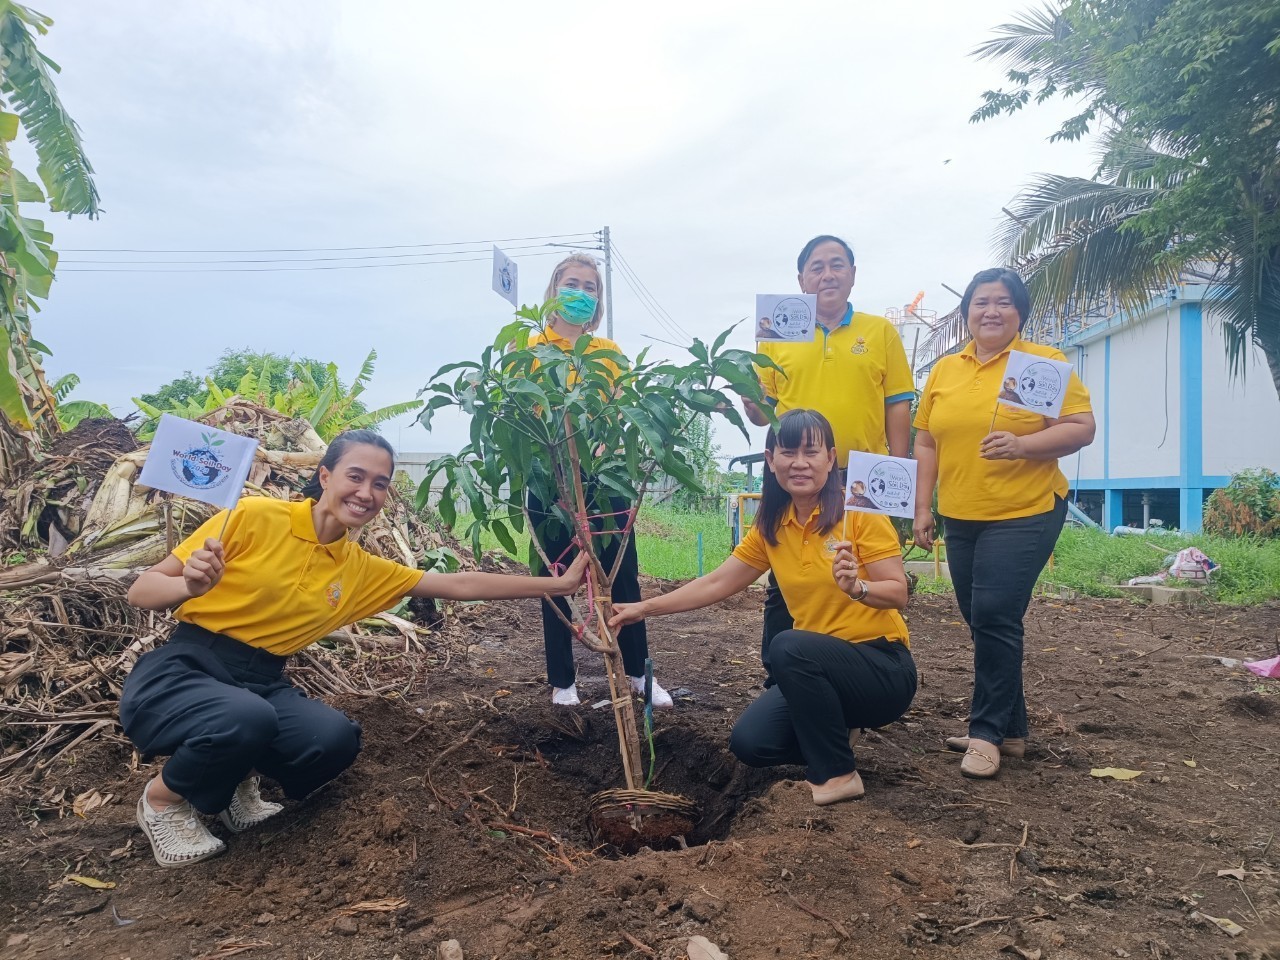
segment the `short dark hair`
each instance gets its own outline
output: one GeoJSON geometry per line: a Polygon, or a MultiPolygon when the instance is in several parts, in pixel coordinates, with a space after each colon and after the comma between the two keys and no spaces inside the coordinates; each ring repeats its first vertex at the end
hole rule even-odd
{"type": "MultiPolygon", "coordinates": [[[[829,421],[815,410],[799,408],[788,411],[769,432],[766,439],[766,450],[772,451],[780,446],[786,449],[795,449],[818,438],[828,451],[836,447],[833,429],[829,421]]],[[[763,478],[761,502],[754,522],[769,545],[776,545],[778,531],[792,498],[782,488],[772,470],[766,465],[763,478]]],[[[819,493],[819,512],[818,531],[825,535],[841,522],[843,514],[843,488],[840,476],[839,464],[835,464],[828,475],[826,483],[819,493]]],[[[808,518],[800,518],[801,522],[806,522],[808,518]]]]}
{"type": "Polygon", "coordinates": [[[831,242],[838,243],[844,250],[852,267],[855,263],[855,258],[852,249],[846,241],[834,235],[819,235],[810,240],[803,248],[797,260],[797,273],[803,273],[806,265],[816,247],[822,243],[831,242]]]}
{"type": "Polygon", "coordinates": [[[395,461],[395,451],[388,440],[373,430],[365,429],[346,430],[331,441],[314,474],[309,482],[303,487],[302,492],[305,497],[318,500],[323,490],[320,481],[319,467],[332,471],[350,447],[360,445],[370,445],[378,447],[387,452],[391,459],[393,472],[395,461]]]}
{"type": "Polygon", "coordinates": [[[1019,330],[1025,325],[1029,317],[1031,305],[1029,292],[1021,276],[1015,270],[999,267],[986,269],[978,272],[969,283],[961,299],[960,310],[963,319],[967,322],[971,302],[977,287],[987,283],[998,282],[1005,286],[1009,293],[1020,319],[1019,330]]]}

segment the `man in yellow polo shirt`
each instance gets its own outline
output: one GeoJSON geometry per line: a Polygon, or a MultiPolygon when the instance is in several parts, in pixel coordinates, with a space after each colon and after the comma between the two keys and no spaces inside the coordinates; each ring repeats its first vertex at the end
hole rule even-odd
{"type": "MultiPolygon", "coordinates": [[[[797,260],[799,286],[804,293],[817,294],[817,336],[810,342],[761,342],[756,349],[773,361],[783,370],[757,369],[764,392],[779,416],[792,409],[815,409],[829,419],[835,434],[838,467],[844,471],[850,451],[885,453],[906,458],[910,439],[910,407],[915,395],[913,376],[898,332],[886,318],[854,311],[849,299],[855,281],[856,267],[853,251],[843,239],[823,234],[807,242],[797,260]]],[[[768,644],[775,633],[791,628],[794,622],[771,574],[765,600],[762,656],[768,677],[768,644]]],[[[762,427],[769,421],[762,410],[744,397],[743,406],[749,420],[762,427]]]]}
{"type": "MultiPolygon", "coordinates": [[[[850,450],[884,453],[906,457],[910,434],[910,405],[915,396],[914,381],[901,340],[891,323],[883,317],[854,311],[849,299],[856,273],[853,251],[843,239],[823,234],[807,242],[798,259],[798,281],[803,292],[817,295],[818,329],[814,342],[761,342],[756,349],[775,362],[783,371],[762,368],[758,372],[765,393],[779,415],[796,408],[816,409],[830,421],[835,432],[839,467],[845,468],[850,450]]],[[[764,426],[768,419],[753,402],[743,399],[744,407],[751,422],[764,426]]]]}

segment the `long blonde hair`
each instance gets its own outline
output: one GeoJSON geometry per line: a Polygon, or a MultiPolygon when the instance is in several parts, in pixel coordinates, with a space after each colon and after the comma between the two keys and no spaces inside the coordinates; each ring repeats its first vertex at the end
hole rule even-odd
{"type": "Polygon", "coordinates": [[[544,296],[544,302],[556,297],[561,278],[570,266],[579,265],[587,267],[595,273],[597,282],[597,306],[591,320],[582,327],[584,332],[594,332],[600,325],[602,319],[605,297],[603,278],[600,271],[599,262],[587,253],[573,253],[557,264],[553,271],[544,296]]]}

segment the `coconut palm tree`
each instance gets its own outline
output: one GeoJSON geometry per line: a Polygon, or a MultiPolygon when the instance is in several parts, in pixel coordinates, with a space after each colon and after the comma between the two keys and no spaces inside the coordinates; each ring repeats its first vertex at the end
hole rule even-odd
{"type": "Polygon", "coordinates": [[[1055,139],[1075,139],[1101,127],[1099,168],[1093,179],[1043,175],[1030,182],[1010,206],[1011,217],[997,235],[998,253],[1026,275],[1038,313],[1070,314],[1102,299],[1135,309],[1186,276],[1209,283],[1208,303],[1221,317],[1232,372],[1243,377],[1252,344],[1261,349],[1280,394],[1280,154],[1274,129],[1280,91],[1275,81],[1280,66],[1279,17],[1254,21],[1224,0],[1155,0],[1142,4],[1066,2],[1031,11],[996,30],[996,37],[976,48],[975,56],[1004,63],[1014,90],[988,92],[972,121],[987,119],[1060,94],[1081,99],[1084,107],[1055,134],[1055,139]],[[1219,47],[1211,56],[1203,45],[1212,39],[1219,47]]]}

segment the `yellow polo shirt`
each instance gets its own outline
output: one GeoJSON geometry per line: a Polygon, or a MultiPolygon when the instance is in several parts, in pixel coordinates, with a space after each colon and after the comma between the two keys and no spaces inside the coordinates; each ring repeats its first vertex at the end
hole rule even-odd
{"type": "Polygon", "coordinates": [[[888,517],[860,512],[846,512],[843,523],[824,535],[817,530],[819,511],[816,507],[807,522],[801,525],[791,505],[777,531],[777,545],[770,545],[754,524],[731,554],[758,571],[772,570],[797,628],[857,642],[883,637],[909,646],[907,626],[899,611],[873,608],[852,600],[838,585],[832,572],[835,555],[831,545],[843,539],[851,540],[856,558],[863,565],[902,554],[898,537],[888,517]]]}
{"type": "Polygon", "coordinates": [[[852,311],[851,306],[843,323],[829,333],[820,325],[815,340],[806,342],[759,342],[757,350],[774,361],[784,371],[756,368],[766,395],[776,401],[776,411],[780,415],[792,409],[815,409],[833,424],[839,466],[846,466],[850,450],[878,453],[886,453],[885,401],[897,399],[909,401],[915,397],[914,379],[898,332],[886,318],[852,311]]]}
{"type": "MultiPolygon", "coordinates": [[[[564,351],[569,352],[574,349],[575,341],[559,335],[548,326],[543,333],[536,333],[530,337],[528,344],[530,348],[542,344],[550,344],[558,347],[564,351]]],[[[607,338],[593,336],[586,351],[588,354],[603,350],[611,351],[621,354],[621,348],[613,341],[607,338]]],[[[622,369],[614,360],[607,358],[600,359],[610,373],[612,379],[616,381],[621,375],[622,369]]],[[[571,386],[577,375],[571,375],[571,386]]]]}
{"type": "MultiPolygon", "coordinates": [[[[422,571],[371,554],[345,537],[331,544],[319,543],[312,518],[313,501],[289,502],[267,497],[244,497],[231,513],[223,538],[225,565],[222,580],[204,596],[187,600],[174,611],[176,618],[282,656],[296,652],[332,631],[395,605],[422,578],[422,571]]],[[[222,510],[172,551],[183,563],[210,538],[217,538],[227,512],[222,510]]]]}
{"type": "MultiPolygon", "coordinates": [[[[930,432],[938,452],[938,509],[943,516],[964,520],[1003,520],[1030,516],[1052,510],[1055,495],[1065,497],[1070,487],[1056,460],[985,460],[979,454],[981,441],[992,431],[1007,431],[1021,437],[1041,431],[1049,422],[1043,415],[997,403],[1010,349],[1062,361],[1066,359],[1062,351],[1016,337],[1006,349],[986,363],[979,363],[972,340],[961,352],[941,358],[933,368],[924,389],[914,423],[916,428],[930,432]]],[[[1073,369],[1061,412],[1062,416],[1091,412],[1090,395],[1073,369]]]]}

